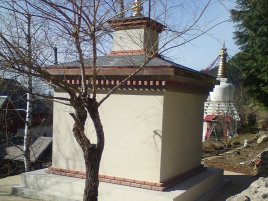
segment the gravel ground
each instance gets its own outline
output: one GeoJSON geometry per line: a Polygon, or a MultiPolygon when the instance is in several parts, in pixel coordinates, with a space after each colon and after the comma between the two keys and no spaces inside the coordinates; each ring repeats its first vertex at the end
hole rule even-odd
{"type": "MultiPolygon", "coordinates": [[[[232,149],[226,152],[220,153],[214,152],[209,155],[209,157],[204,157],[202,161],[206,166],[211,167],[218,168],[234,172],[242,173],[246,175],[256,176],[258,173],[258,169],[255,165],[255,161],[257,161],[261,153],[267,151],[268,146],[268,142],[263,142],[259,144],[255,141],[257,140],[255,133],[250,135],[243,135],[231,140],[236,142],[237,144],[239,140],[239,148],[232,149]],[[243,143],[244,139],[248,139],[248,145],[243,147],[242,141],[243,143]]],[[[210,145],[213,148],[222,146],[223,148],[225,143],[209,141],[204,143],[207,149],[210,145]]],[[[225,142],[226,144],[231,142],[225,142]]],[[[223,149],[219,151],[224,151],[223,149]]]]}

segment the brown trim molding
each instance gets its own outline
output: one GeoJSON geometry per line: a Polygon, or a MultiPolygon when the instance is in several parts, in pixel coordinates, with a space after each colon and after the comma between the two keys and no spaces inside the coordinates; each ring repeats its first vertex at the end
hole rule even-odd
{"type": "MultiPolygon", "coordinates": [[[[99,181],[102,182],[115,184],[120,185],[129,186],[133,187],[146,189],[158,191],[165,191],[179,183],[194,175],[195,175],[205,170],[205,167],[201,165],[191,170],[179,175],[159,183],[130,179],[112,176],[103,175],[99,175],[99,181]]],[[[73,170],[50,167],[49,167],[47,171],[47,173],[59,175],[64,176],[73,177],[83,179],[86,179],[85,172],[73,170]]]]}
{"type": "Polygon", "coordinates": [[[190,83],[178,81],[167,81],[166,84],[166,89],[169,90],[179,91],[183,92],[187,92],[197,94],[202,94],[207,95],[210,90],[211,92],[211,86],[197,83],[190,83]]]}
{"type": "Polygon", "coordinates": [[[145,51],[143,50],[123,50],[121,51],[110,51],[112,52],[108,55],[111,56],[118,56],[133,55],[144,55],[145,53],[145,51]]]}
{"type": "Polygon", "coordinates": [[[122,30],[137,29],[146,28],[146,27],[156,31],[159,33],[161,33],[165,28],[165,26],[158,22],[154,20],[148,18],[142,17],[144,18],[128,18],[112,20],[108,21],[108,23],[113,30],[122,30]]]}

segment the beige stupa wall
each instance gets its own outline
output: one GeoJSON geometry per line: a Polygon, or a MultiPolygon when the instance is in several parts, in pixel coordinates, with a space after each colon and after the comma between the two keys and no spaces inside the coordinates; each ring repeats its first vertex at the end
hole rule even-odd
{"type": "MultiPolygon", "coordinates": [[[[105,101],[99,110],[105,133],[105,147],[101,163],[100,174],[138,180],[153,182],[161,182],[184,173],[200,166],[201,160],[201,143],[203,104],[206,97],[202,95],[167,91],[162,92],[142,91],[126,91],[122,93],[113,94],[110,98],[105,101]]],[[[52,167],[58,168],[85,171],[84,160],[82,156],[82,152],[75,140],[72,134],[73,121],[69,114],[72,110],[70,107],[54,102],[54,121],[53,130],[54,134],[52,167]]],[[[94,143],[94,129],[91,123],[87,122],[86,133],[94,143]]],[[[55,92],[55,96],[68,97],[63,93],[55,92]]],[[[102,98],[105,94],[99,94],[98,99],[102,98]]]]}
{"type": "Polygon", "coordinates": [[[157,182],[159,181],[160,173],[161,138],[154,131],[161,130],[162,124],[162,119],[163,97],[161,93],[156,94],[148,92],[141,91],[139,92],[131,92],[131,94],[115,94],[106,101],[100,110],[100,112],[106,136],[106,143],[100,170],[101,174],[146,181],[157,182]]]}
{"type": "Polygon", "coordinates": [[[176,92],[166,91],[164,97],[163,129],[162,138],[161,168],[161,182],[178,175],[182,174],[195,168],[200,166],[201,158],[202,119],[203,113],[203,104],[206,97],[205,95],[199,95],[187,93],[182,93],[176,92]]]}
{"type": "MultiPolygon", "coordinates": [[[[114,94],[104,102],[99,111],[103,125],[105,134],[105,145],[99,174],[153,182],[159,182],[160,178],[161,137],[158,134],[162,127],[163,105],[163,97],[162,92],[132,91],[124,94],[114,94]]],[[[73,121],[68,113],[72,111],[70,107],[54,102],[54,120],[53,131],[54,133],[52,166],[58,168],[85,171],[85,167],[83,161],[82,152],[80,148],[72,134],[72,129],[73,121]]],[[[94,129],[89,121],[86,132],[90,136],[94,137],[94,129]]],[[[54,96],[68,97],[63,93],[55,92],[54,96]]],[[[100,94],[98,97],[99,99],[105,95],[100,94]]]]}

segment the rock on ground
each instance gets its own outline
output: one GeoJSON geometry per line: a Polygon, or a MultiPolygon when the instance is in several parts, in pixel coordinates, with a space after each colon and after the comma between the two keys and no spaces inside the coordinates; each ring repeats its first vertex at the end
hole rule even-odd
{"type": "Polygon", "coordinates": [[[225,201],[268,201],[268,178],[260,177],[259,179],[254,182],[245,190],[239,194],[230,197],[225,201]]]}
{"type": "Polygon", "coordinates": [[[263,142],[267,142],[268,140],[268,134],[264,134],[262,135],[258,138],[257,143],[259,144],[263,142]]]}

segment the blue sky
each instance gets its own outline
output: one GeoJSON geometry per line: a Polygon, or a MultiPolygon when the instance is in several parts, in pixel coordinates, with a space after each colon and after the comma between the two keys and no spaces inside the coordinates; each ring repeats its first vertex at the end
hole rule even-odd
{"type": "MultiPolygon", "coordinates": [[[[167,52],[166,56],[175,62],[193,69],[198,70],[206,68],[218,55],[220,50],[225,42],[229,56],[233,56],[238,52],[238,48],[234,43],[233,37],[234,25],[231,21],[220,24],[212,29],[206,34],[186,44],[167,52]]],[[[152,17],[156,20],[172,26],[179,31],[183,29],[183,26],[191,23],[198,16],[198,12],[200,13],[209,0],[151,0],[152,4],[152,15],[159,16],[165,20],[152,17]],[[168,11],[166,6],[169,6],[168,11]],[[162,4],[158,2],[164,2],[162,4]]],[[[198,24],[197,28],[210,27],[220,22],[230,19],[230,15],[229,10],[235,7],[235,0],[211,0],[209,5],[198,24]]],[[[144,0],[144,7],[145,17],[148,13],[148,0],[144,0]]],[[[134,0],[126,0],[126,7],[131,7],[134,0]]]]}
{"type": "MultiPolygon", "coordinates": [[[[226,22],[217,26],[211,30],[206,34],[197,39],[196,39],[191,42],[179,47],[179,49],[174,49],[171,58],[176,62],[185,66],[192,68],[196,70],[200,70],[205,68],[210,65],[217,56],[224,42],[226,46],[229,56],[235,55],[239,50],[235,43],[233,39],[233,33],[235,30],[233,22],[226,22]]],[[[214,0],[211,4],[206,11],[202,19],[202,22],[204,25],[213,19],[214,23],[230,19],[230,15],[229,10],[235,6],[234,1],[228,0],[214,0]]]]}

